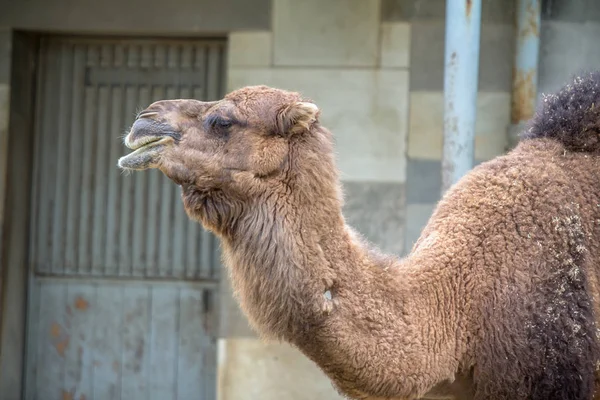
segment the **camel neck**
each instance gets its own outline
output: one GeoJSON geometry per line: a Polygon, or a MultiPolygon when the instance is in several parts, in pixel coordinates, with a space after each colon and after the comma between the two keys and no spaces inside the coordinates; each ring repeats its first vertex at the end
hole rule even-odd
{"type": "MultiPolygon", "coordinates": [[[[436,274],[419,274],[416,265],[430,262],[425,256],[403,261],[368,248],[345,223],[341,213],[325,213],[316,208],[302,210],[296,207],[276,208],[262,203],[253,207],[252,214],[243,219],[234,235],[223,241],[224,254],[235,292],[242,309],[252,325],[263,337],[291,342],[316,363],[348,393],[358,397],[363,395],[357,388],[366,388],[368,393],[381,393],[383,398],[388,396],[386,387],[396,387],[398,376],[424,376],[429,361],[435,358],[440,363],[439,374],[396,388],[392,391],[410,397],[451,376],[456,358],[445,356],[456,354],[452,340],[443,343],[448,346],[434,355],[426,345],[437,338],[426,335],[439,317],[439,305],[429,300],[441,298],[444,292],[438,288],[436,274]],[[394,365],[394,373],[389,375],[388,365],[394,365]],[[419,352],[406,352],[415,346],[419,348],[419,352]],[[387,350],[381,354],[382,342],[387,350]],[[364,370],[369,370],[371,375],[363,375],[364,370]],[[376,381],[367,376],[378,376],[376,381]]],[[[447,316],[443,316],[453,331],[455,324],[447,316]]]]}
{"type": "Polygon", "coordinates": [[[343,289],[350,283],[364,287],[373,279],[368,270],[373,262],[367,250],[353,237],[353,233],[345,224],[340,211],[327,213],[317,211],[298,213],[295,206],[288,210],[274,207],[268,204],[257,204],[249,215],[242,220],[235,235],[224,241],[225,260],[228,265],[233,286],[242,307],[251,322],[263,335],[298,342],[306,335],[311,335],[322,324],[334,307],[338,290],[343,289]]]}

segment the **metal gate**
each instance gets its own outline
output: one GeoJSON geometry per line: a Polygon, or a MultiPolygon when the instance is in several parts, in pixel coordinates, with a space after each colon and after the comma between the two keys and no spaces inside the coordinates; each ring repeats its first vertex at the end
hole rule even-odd
{"type": "Polygon", "coordinates": [[[217,240],[197,223],[189,221],[183,209],[178,188],[156,170],[125,176],[116,166],[117,159],[126,152],[121,139],[137,112],[155,100],[174,98],[218,99],[223,93],[225,44],[223,40],[179,40],[97,39],[55,36],[43,38],[40,48],[40,66],[38,78],[30,260],[27,362],[25,400],[122,400],[148,399],[211,400],[216,398],[216,301],[220,266],[217,240]]]}

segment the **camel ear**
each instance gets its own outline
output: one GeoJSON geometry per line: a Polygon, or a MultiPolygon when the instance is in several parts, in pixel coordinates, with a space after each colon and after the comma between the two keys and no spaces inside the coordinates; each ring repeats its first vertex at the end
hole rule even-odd
{"type": "Polygon", "coordinates": [[[317,121],[320,109],[313,103],[311,102],[296,102],[283,108],[277,115],[277,129],[279,134],[286,135],[308,131],[313,123],[317,121]]]}

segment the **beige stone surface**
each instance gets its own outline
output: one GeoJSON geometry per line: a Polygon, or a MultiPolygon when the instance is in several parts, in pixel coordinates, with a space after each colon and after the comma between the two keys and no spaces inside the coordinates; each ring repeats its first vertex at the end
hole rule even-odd
{"type": "Polygon", "coordinates": [[[243,399],[278,400],[314,400],[318,399],[329,400],[341,400],[330,381],[314,363],[297,350],[286,344],[281,343],[266,343],[258,339],[220,339],[218,345],[218,400],[239,400],[243,399]]]}
{"type": "Polygon", "coordinates": [[[228,51],[228,67],[269,67],[272,63],[272,34],[268,31],[253,31],[249,32],[233,32],[229,34],[228,51]]]}
{"type": "Polygon", "coordinates": [[[408,146],[408,156],[412,158],[433,159],[437,160],[441,159],[443,142],[443,126],[444,104],[442,92],[410,92],[410,110],[409,123],[408,146]]]}
{"type": "Polygon", "coordinates": [[[381,24],[381,33],[380,38],[381,42],[380,51],[380,65],[384,68],[409,68],[410,64],[410,36],[411,32],[409,23],[393,22],[386,22],[381,24]]]}
{"type": "Polygon", "coordinates": [[[380,10],[380,0],[273,0],[274,61],[276,66],[351,66],[358,67],[373,66],[377,65],[380,10]]]}
{"type": "Polygon", "coordinates": [[[228,77],[228,90],[248,85],[264,84],[285,89],[298,91],[315,102],[321,108],[321,119],[324,125],[333,132],[335,139],[338,165],[342,173],[342,179],[349,181],[375,181],[404,182],[406,174],[406,142],[408,115],[408,71],[399,69],[387,70],[349,68],[345,69],[323,68],[270,68],[266,69],[246,68],[231,68],[228,77]]]}
{"type": "MultiPolygon", "coordinates": [[[[408,156],[414,158],[440,160],[442,156],[443,142],[443,135],[444,101],[442,92],[419,92],[410,93],[410,116],[408,140],[408,156]]],[[[477,118],[475,132],[475,158],[479,160],[486,160],[494,157],[504,152],[507,138],[507,130],[510,123],[510,94],[505,92],[479,92],[477,102],[477,118]]]]}
{"type": "Polygon", "coordinates": [[[239,305],[234,296],[231,280],[228,274],[228,268],[224,268],[222,272],[225,276],[223,276],[220,282],[219,293],[219,337],[223,338],[246,337],[256,338],[257,334],[251,327],[247,318],[243,313],[239,305]]]}
{"type": "Polygon", "coordinates": [[[510,93],[506,92],[481,92],[478,96],[478,115],[476,125],[475,152],[475,158],[478,160],[488,160],[504,153],[507,145],[508,135],[508,131],[510,124],[510,105],[511,100],[510,93]]]}

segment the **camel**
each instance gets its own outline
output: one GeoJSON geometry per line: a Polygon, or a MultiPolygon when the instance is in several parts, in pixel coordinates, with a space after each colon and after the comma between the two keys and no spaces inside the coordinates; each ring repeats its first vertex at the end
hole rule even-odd
{"type": "Polygon", "coordinates": [[[404,258],[383,254],[346,223],[342,214],[343,192],[336,167],[332,134],[320,122],[321,110],[315,103],[296,92],[259,85],[234,90],[219,101],[204,102],[191,99],[156,101],[138,115],[123,143],[134,151],[118,160],[119,167],[126,170],[158,169],[179,186],[186,213],[220,238],[224,262],[242,311],[263,339],[285,341],[297,348],[323,371],[340,393],[348,398],[376,400],[425,399],[592,399],[597,391],[596,376],[600,359],[597,318],[600,314],[599,283],[600,231],[600,72],[574,79],[555,94],[546,96],[515,149],[477,166],[444,194],[415,245],[404,258]]]}

